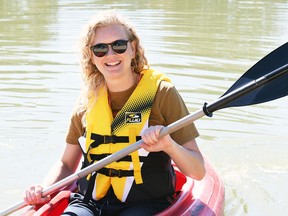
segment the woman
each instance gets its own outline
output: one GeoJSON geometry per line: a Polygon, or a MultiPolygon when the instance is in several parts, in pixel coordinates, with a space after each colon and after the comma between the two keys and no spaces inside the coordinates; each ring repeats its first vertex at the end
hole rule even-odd
{"type": "Polygon", "coordinates": [[[193,123],[169,135],[159,138],[159,133],[163,127],[187,115],[188,111],[178,92],[165,75],[149,68],[144,52],[134,28],[127,20],[114,12],[105,12],[92,19],[85,30],[81,38],[81,44],[82,56],[81,63],[84,85],[81,99],[76,108],[71,120],[67,136],[65,149],[60,159],[48,175],[42,185],[32,186],[26,190],[24,201],[29,204],[45,202],[50,198],[41,196],[42,189],[74,173],[77,168],[82,155],[84,156],[83,167],[88,165],[120,150],[142,138],[141,149],[101,169],[78,182],[80,192],[76,194],[63,214],[65,215],[153,215],[168,207],[175,192],[175,174],[171,162],[171,158],[182,173],[198,180],[202,179],[205,174],[204,161],[194,139],[199,135],[193,123]]]}

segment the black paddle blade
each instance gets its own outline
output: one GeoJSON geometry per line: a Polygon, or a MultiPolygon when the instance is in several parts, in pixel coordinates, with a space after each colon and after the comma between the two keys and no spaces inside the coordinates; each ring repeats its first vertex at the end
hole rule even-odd
{"type": "MultiPolygon", "coordinates": [[[[276,70],[280,68],[288,63],[288,43],[285,44],[273,51],[258,62],[237,80],[227,91],[222,97],[235,90],[243,86],[252,81],[256,80],[272,71],[276,70]]],[[[256,104],[265,102],[280,98],[288,94],[288,72],[280,77],[269,82],[257,89],[246,94],[227,104],[225,107],[242,106],[256,104]]]]}
{"type": "Polygon", "coordinates": [[[288,95],[288,43],[286,43],[270,53],[259,61],[236,81],[217,101],[210,105],[204,104],[203,110],[207,116],[211,116],[214,111],[224,108],[251,105],[265,102],[280,98],[288,95]]]}

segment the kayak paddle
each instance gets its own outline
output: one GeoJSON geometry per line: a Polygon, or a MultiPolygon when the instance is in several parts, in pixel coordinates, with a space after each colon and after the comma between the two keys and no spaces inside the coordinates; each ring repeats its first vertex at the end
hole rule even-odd
{"type": "MultiPolygon", "coordinates": [[[[288,92],[288,43],[285,44],[273,51],[258,62],[244,74],[216,101],[209,105],[205,103],[202,109],[186,116],[167,126],[162,129],[160,135],[162,137],[175,131],[185,126],[206,115],[211,117],[213,112],[224,108],[231,107],[244,106],[262,103],[286,96],[288,92]]],[[[116,161],[133,152],[138,150],[143,142],[144,141],[140,140],[135,143],[101,160],[69,176],[50,186],[42,191],[42,195],[46,196],[59,190],[79,179],[106,166],[111,163],[116,161]]],[[[26,202],[22,201],[0,212],[0,216],[8,215],[19,209],[20,209],[26,206],[26,202]]]]}

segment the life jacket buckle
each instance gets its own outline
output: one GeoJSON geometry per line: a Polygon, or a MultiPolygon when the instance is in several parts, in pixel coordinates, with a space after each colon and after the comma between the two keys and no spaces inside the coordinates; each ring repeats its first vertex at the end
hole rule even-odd
{"type": "Polygon", "coordinates": [[[105,144],[111,143],[115,144],[116,142],[116,136],[114,135],[110,135],[112,136],[103,136],[104,141],[102,142],[105,144]]]}
{"type": "Polygon", "coordinates": [[[108,169],[108,176],[112,177],[116,177],[120,178],[123,177],[121,173],[122,173],[122,170],[110,169],[108,169]]]}

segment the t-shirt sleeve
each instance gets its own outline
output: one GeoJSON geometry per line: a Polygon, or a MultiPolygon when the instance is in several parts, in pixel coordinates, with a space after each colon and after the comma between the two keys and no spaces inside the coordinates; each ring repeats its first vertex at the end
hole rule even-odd
{"type": "MultiPolygon", "coordinates": [[[[166,126],[188,115],[189,112],[181,96],[173,84],[162,80],[159,87],[155,98],[150,117],[150,125],[162,125],[166,126]]],[[[171,134],[172,139],[176,141],[177,143],[181,145],[199,136],[199,134],[194,124],[192,123],[176,131],[171,134]]]]}
{"type": "Polygon", "coordinates": [[[78,139],[84,134],[85,128],[84,130],[81,118],[82,120],[83,113],[80,113],[76,111],[73,112],[75,113],[73,113],[69,123],[66,135],[66,142],[70,144],[78,144],[78,139]]]}

